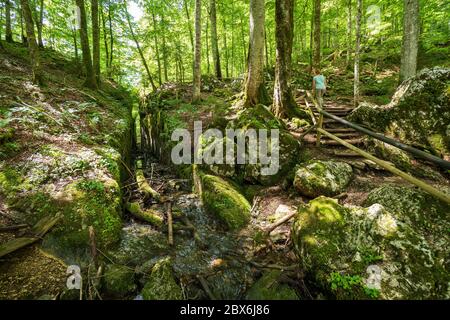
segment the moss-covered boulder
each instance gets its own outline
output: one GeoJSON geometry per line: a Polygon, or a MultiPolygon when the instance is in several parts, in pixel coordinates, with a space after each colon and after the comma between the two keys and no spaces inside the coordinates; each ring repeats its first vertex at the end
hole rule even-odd
{"type": "Polygon", "coordinates": [[[349,120],[366,125],[378,131],[383,132],[409,144],[419,144],[438,154],[450,156],[450,126],[450,97],[448,89],[450,78],[450,69],[439,67],[424,69],[415,76],[405,81],[399,86],[390,103],[384,106],[380,106],[363,103],[348,116],[349,120]]]}
{"type": "Polygon", "coordinates": [[[221,220],[228,228],[232,230],[241,228],[249,222],[250,218],[250,212],[251,206],[248,201],[238,190],[234,185],[219,177],[211,175],[202,175],[202,197],[203,203],[207,211],[221,220]]]}
{"type": "Polygon", "coordinates": [[[134,281],[134,271],[128,267],[123,265],[108,265],[106,268],[103,279],[103,288],[106,294],[110,295],[112,297],[122,297],[126,296],[131,293],[136,289],[136,285],[134,281]]]}
{"type": "Polygon", "coordinates": [[[297,169],[293,183],[295,188],[303,195],[311,197],[316,197],[322,195],[333,196],[343,192],[351,180],[353,175],[352,167],[348,164],[343,162],[326,161],[316,160],[311,160],[302,165],[297,169]]]}
{"type": "Polygon", "coordinates": [[[247,293],[246,298],[248,300],[297,300],[299,299],[295,291],[287,285],[279,283],[279,279],[282,273],[280,270],[275,270],[264,273],[262,277],[256,281],[247,293]]]}
{"type": "MultiPolygon", "coordinates": [[[[300,208],[292,227],[292,240],[300,261],[309,279],[319,286],[328,297],[342,299],[366,299],[370,298],[393,299],[421,299],[448,298],[450,274],[446,268],[446,262],[436,251],[433,245],[414,225],[407,222],[401,215],[392,213],[379,204],[374,204],[368,208],[358,207],[345,207],[338,204],[336,200],[324,197],[320,197],[311,201],[307,206],[300,208]]],[[[448,241],[445,247],[449,248],[448,241]]]]}
{"type": "Polygon", "coordinates": [[[371,138],[366,138],[365,143],[366,149],[370,152],[383,159],[391,162],[398,168],[403,170],[410,171],[412,167],[412,163],[411,159],[408,154],[404,151],[396,147],[378,140],[371,138]]]}
{"type": "MultiPolygon", "coordinates": [[[[450,206],[426,192],[416,188],[405,186],[398,186],[386,184],[370,192],[365,202],[367,206],[377,203],[382,205],[390,211],[399,219],[412,226],[423,234],[433,248],[436,254],[444,260],[450,273],[450,256],[449,252],[450,234],[450,206]]],[[[450,195],[450,187],[441,185],[436,188],[450,195]]]]}
{"type": "Polygon", "coordinates": [[[142,291],[142,295],[145,300],[179,300],[183,299],[182,291],[180,287],[177,283],[173,274],[170,257],[166,257],[159,260],[153,267],[150,275],[142,291]]]}

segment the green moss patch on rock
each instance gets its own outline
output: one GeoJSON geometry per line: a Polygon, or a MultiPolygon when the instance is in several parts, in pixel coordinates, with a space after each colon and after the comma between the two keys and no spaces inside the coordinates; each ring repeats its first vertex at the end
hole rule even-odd
{"type": "MultiPolygon", "coordinates": [[[[450,276],[445,261],[425,235],[401,215],[392,213],[379,204],[374,204],[367,208],[353,206],[345,207],[338,204],[336,200],[324,197],[320,197],[311,201],[307,206],[300,208],[292,227],[292,240],[300,261],[309,279],[319,286],[328,297],[342,299],[366,299],[370,298],[393,299],[425,299],[448,298],[450,276]]],[[[447,240],[445,248],[449,248],[447,240]]]]}
{"type": "Polygon", "coordinates": [[[202,180],[203,189],[202,192],[202,197],[203,203],[208,212],[214,215],[218,218],[231,230],[239,229],[245,226],[250,221],[250,212],[251,206],[245,197],[229,182],[219,177],[210,175],[203,175],[202,180]]]}
{"type": "Polygon", "coordinates": [[[263,276],[254,283],[247,293],[246,298],[248,300],[297,300],[299,299],[295,291],[287,285],[279,283],[279,279],[282,273],[280,270],[273,270],[263,274],[263,276]]]}
{"type": "Polygon", "coordinates": [[[311,197],[316,197],[322,195],[333,196],[343,192],[351,180],[353,173],[352,167],[349,164],[341,162],[315,160],[311,160],[300,166],[295,173],[294,186],[301,194],[311,197]]]}
{"type": "Polygon", "coordinates": [[[383,132],[409,144],[419,144],[437,154],[444,155],[450,155],[450,139],[447,132],[450,121],[450,97],[447,92],[450,78],[450,69],[439,67],[421,70],[417,75],[403,82],[398,88],[389,104],[381,106],[363,103],[349,115],[348,120],[366,125],[378,131],[383,132]]]}
{"type": "Polygon", "coordinates": [[[106,268],[103,279],[103,291],[112,297],[122,297],[126,296],[131,293],[136,289],[136,285],[134,281],[134,271],[128,267],[123,265],[108,265],[106,268]]]}
{"type": "Polygon", "coordinates": [[[183,298],[182,291],[180,287],[177,283],[173,274],[171,263],[171,259],[168,257],[159,260],[153,267],[150,275],[142,291],[142,295],[145,300],[182,300],[183,298]]]}

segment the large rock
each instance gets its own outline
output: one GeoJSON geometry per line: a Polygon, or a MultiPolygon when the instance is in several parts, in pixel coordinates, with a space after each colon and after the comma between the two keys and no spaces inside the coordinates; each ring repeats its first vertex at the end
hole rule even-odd
{"type": "Polygon", "coordinates": [[[265,164],[261,164],[261,160],[258,153],[256,164],[249,163],[249,152],[258,152],[258,147],[252,147],[249,143],[247,138],[245,141],[245,151],[246,164],[238,164],[238,152],[237,143],[225,136],[219,139],[210,138],[208,139],[202,137],[199,152],[206,154],[212,154],[212,150],[217,150],[217,147],[222,148],[223,152],[223,164],[204,164],[202,168],[216,175],[232,178],[250,183],[268,185],[272,185],[280,181],[283,176],[287,174],[294,164],[299,161],[299,157],[302,157],[299,142],[287,131],[284,123],[273,115],[269,109],[262,105],[258,105],[254,107],[243,109],[234,119],[227,124],[227,129],[240,130],[243,137],[248,134],[252,130],[256,130],[259,143],[261,131],[257,130],[267,130],[267,150],[271,151],[271,146],[273,142],[273,137],[270,130],[273,129],[279,130],[279,147],[278,170],[274,170],[273,174],[263,174],[262,169],[269,166],[265,164]],[[226,162],[225,151],[226,145],[232,145],[234,151],[234,155],[232,163],[226,162]]]}
{"type": "Polygon", "coordinates": [[[295,188],[303,195],[311,197],[316,197],[322,195],[333,196],[343,192],[351,180],[353,173],[352,168],[348,163],[316,160],[311,160],[298,168],[295,174],[294,183],[295,188]]]}
{"type": "MultiPolygon", "coordinates": [[[[419,230],[402,215],[392,213],[379,204],[374,204],[368,208],[356,207],[344,207],[338,204],[336,200],[324,197],[320,197],[311,201],[306,207],[300,208],[292,227],[292,239],[301,263],[307,274],[328,297],[342,299],[365,299],[370,298],[393,299],[426,299],[449,298],[450,273],[448,271],[448,261],[438,254],[433,246],[419,230]]],[[[447,240],[445,247],[448,252],[449,243],[447,240]]]]}
{"type": "Polygon", "coordinates": [[[282,272],[279,270],[273,270],[268,272],[267,272],[259,279],[252,286],[247,293],[246,298],[248,300],[297,300],[299,299],[295,291],[286,284],[281,284],[279,281],[282,272]]]}
{"type": "Polygon", "coordinates": [[[136,285],[134,282],[134,271],[128,267],[123,265],[108,265],[105,272],[103,280],[104,280],[104,291],[112,297],[122,298],[132,292],[136,289],[136,285]]]}
{"type": "Polygon", "coordinates": [[[145,300],[182,300],[183,298],[182,291],[179,285],[177,284],[173,274],[170,258],[166,257],[159,260],[153,267],[149,278],[144,287],[142,291],[142,295],[145,300]]]}
{"type": "Polygon", "coordinates": [[[371,138],[366,138],[365,145],[368,151],[385,160],[392,162],[396,167],[406,171],[410,171],[412,167],[412,163],[411,159],[408,154],[404,151],[396,147],[378,140],[371,138]]]}
{"type": "MultiPolygon", "coordinates": [[[[365,205],[381,204],[390,211],[399,219],[419,230],[433,247],[436,254],[444,259],[450,273],[450,259],[449,250],[450,236],[449,232],[450,228],[450,205],[447,204],[437,199],[430,194],[417,188],[401,186],[390,185],[386,184],[370,192],[365,202],[365,205]]],[[[437,188],[450,195],[450,188],[445,186],[437,186],[437,188]]]]}
{"type": "Polygon", "coordinates": [[[446,68],[436,67],[431,69],[424,69],[415,76],[403,82],[398,88],[389,104],[381,106],[363,103],[348,117],[350,121],[361,123],[392,136],[406,143],[422,145],[439,154],[450,156],[450,94],[448,88],[450,77],[450,69],[446,68]]]}
{"type": "Polygon", "coordinates": [[[204,205],[208,212],[219,218],[231,230],[240,228],[246,225],[250,219],[250,212],[251,206],[245,197],[239,192],[235,186],[220,177],[209,175],[204,175],[202,178],[202,184],[203,188],[202,193],[202,198],[204,205]]]}

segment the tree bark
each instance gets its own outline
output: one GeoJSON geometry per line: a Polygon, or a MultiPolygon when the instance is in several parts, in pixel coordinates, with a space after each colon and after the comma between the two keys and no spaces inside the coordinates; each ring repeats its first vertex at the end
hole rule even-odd
{"type": "Polygon", "coordinates": [[[264,36],[265,14],[265,4],[264,0],[250,0],[250,37],[247,67],[247,72],[244,90],[245,95],[244,100],[244,104],[247,108],[267,101],[267,95],[264,83],[264,47],[265,43],[264,36]]]}
{"type": "Polygon", "coordinates": [[[273,110],[275,115],[280,118],[289,117],[294,114],[296,104],[292,95],[290,86],[291,62],[293,39],[293,22],[294,0],[276,0],[275,5],[276,39],[276,55],[275,76],[273,106],[273,110]]]}
{"type": "Polygon", "coordinates": [[[96,82],[98,86],[100,83],[100,39],[99,16],[99,11],[98,13],[99,7],[98,0],[91,0],[91,5],[92,27],[93,50],[93,66],[96,82]]]}
{"type": "Polygon", "coordinates": [[[100,3],[100,15],[102,24],[103,34],[103,39],[105,51],[105,58],[106,68],[108,76],[109,76],[110,72],[109,57],[109,46],[108,42],[107,35],[106,21],[104,11],[104,7],[102,3],[100,3]]]}
{"type": "Polygon", "coordinates": [[[21,0],[21,5],[26,26],[26,31],[31,62],[32,66],[32,71],[33,83],[38,84],[42,84],[42,72],[40,64],[39,53],[38,44],[37,46],[34,30],[34,24],[31,10],[29,5],[28,0],[21,0]]]}
{"type": "Polygon", "coordinates": [[[168,59],[168,55],[166,43],[165,27],[164,16],[161,16],[161,24],[163,28],[162,35],[162,48],[163,62],[164,78],[165,82],[168,82],[169,80],[168,72],[169,66],[168,59]]]}
{"type": "Polygon", "coordinates": [[[193,82],[193,101],[199,100],[201,96],[201,0],[195,0],[195,42],[194,59],[193,82]]]}
{"type": "Polygon", "coordinates": [[[420,29],[419,0],[404,0],[404,12],[403,35],[403,41],[400,74],[400,81],[403,81],[415,75],[417,70],[417,58],[419,43],[420,29]]]}
{"type": "Polygon", "coordinates": [[[194,53],[195,48],[194,43],[193,32],[192,30],[190,17],[189,13],[189,9],[187,4],[187,0],[183,0],[183,6],[185,10],[186,18],[188,23],[188,27],[190,38],[191,45],[192,51],[193,55],[194,53]]]}
{"type": "Polygon", "coordinates": [[[218,44],[217,27],[216,1],[214,0],[210,0],[210,12],[211,34],[211,43],[214,63],[215,73],[216,77],[220,80],[222,79],[221,65],[220,60],[220,56],[218,44]]]}
{"type": "Polygon", "coordinates": [[[5,0],[5,38],[6,42],[11,43],[13,42],[12,30],[11,23],[11,4],[10,0],[5,0]]]}
{"type": "Polygon", "coordinates": [[[38,44],[40,48],[42,48],[44,47],[42,34],[43,28],[44,7],[44,0],[40,0],[39,18],[37,19],[36,20],[36,24],[38,36],[38,44]]]}
{"type": "Polygon", "coordinates": [[[160,87],[162,84],[162,71],[160,57],[159,51],[158,40],[157,34],[158,34],[157,26],[156,17],[154,12],[152,12],[152,18],[154,35],[153,36],[154,40],[155,52],[158,70],[158,82],[160,87]]]}
{"type": "Polygon", "coordinates": [[[320,68],[321,56],[321,0],[314,0],[314,29],[313,36],[314,40],[313,55],[313,67],[318,68],[320,68]]]}
{"type": "Polygon", "coordinates": [[[81,46],[82,50],[83,62],[86,72],[86,79],[84,84],[85,86],[93,89],[97,89],[97,85],[93,68],[91,55],[89,42],[86,12],[84,0],[76,0],[76,5],[78,6],[80,15],[80,20],[79,18],[80,24],[79,28],[80,30],[80,36],[81,46]]]}
{"type": "Polygon", "coordinates": [[[359,101],[360,97],[359,78],[359,72],[360,52],[361,30],[362,7],[362,0],[357,0],[358,2],[356,21],[356,42],[354,64],[354,107],[358,106],[359,101]]]}
{"type": "Polygon", "coordinates": [[[352,0],[348,0],[348,4],[347,23],[347,48],[346,61],[347,67],[350,63],[351,57],[351,52],[352,44],[351,46],[352,38],[352,0]]]}
{"type": "Polygon", "coordinates": [[[123,4],[130,32],[135,43],[142,62],[146,71],[147,75],[153,91],[156,91],[156,87],[154,83],[153,78],[151,74],[147,63],[141,48],[138,40],[133,30],[133,26],[132,26],[130,14],[129,14],[127,5],[127,1],[125,0],[123,4]]]}
{"type": "Polygon", "coordinates": [[[111,1],[108,1],[108,19],[109,23],[110,41],[110,58],[109,65],[110,69],[108,72],[111,77],[113,66],[114,40],[114,36],[112,26],[112,8],[111,1]]]}

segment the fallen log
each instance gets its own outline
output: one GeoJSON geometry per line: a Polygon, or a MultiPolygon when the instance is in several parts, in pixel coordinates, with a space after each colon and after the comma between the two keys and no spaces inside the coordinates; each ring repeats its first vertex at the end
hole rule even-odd
{"type": "Polygon", "coordinates": [[[167,205],[167,215],[168,233],[168,242],[170,246],[173,246],[174,243],[173,238],[173,233],[172,214],[172,203],[169,201],[167,205]]]}
{"type": "Polygon", "coordinates": [[[61,219],[60,215],[55,217],[45,217],[40,220],[36,224],[32,229],[32,235],[28,237],[23,237],[15,239],[0,245],[0,258],[19,249],[38,241],[61,219]]]}
{"type": "Polygon", "coordinates": [[[30,226],[26,224],[18,224],[20,225],[16,225],[0,227],[0,232],[9,232],[18,230],[27,228],[30,226]]]}
{"type": "Polygon", "coordinates": [[[294,217],[297,213],[298,212],[293,212],[289,214],[288,214],[280,219],[274,223],[265,228],[264,231],[268,234],[269,234],[275,229],[279,226],[285,223],[294,217]]]}
{"type": "Polygon", "coordinates": [[[127,202],[126,205],[126,210],[131,214],[137,218],[144,221],[149,223],[157,227],[161,227],[163,224],[163,219],[154,211],[150,209],[145,210],[145,211],[141,209],[140,204],[137,202],[127,202]]]}
{"type": "Polygon", "coordinates": [[[139,191],[147,198],[150,197],[158,201],[159,201],[161,197],[159,193],[150,186],[145,177],[144,173],[142,169],[142,163],[141,161],[137,161],[137,167],[135,173],[139,191]]]}

